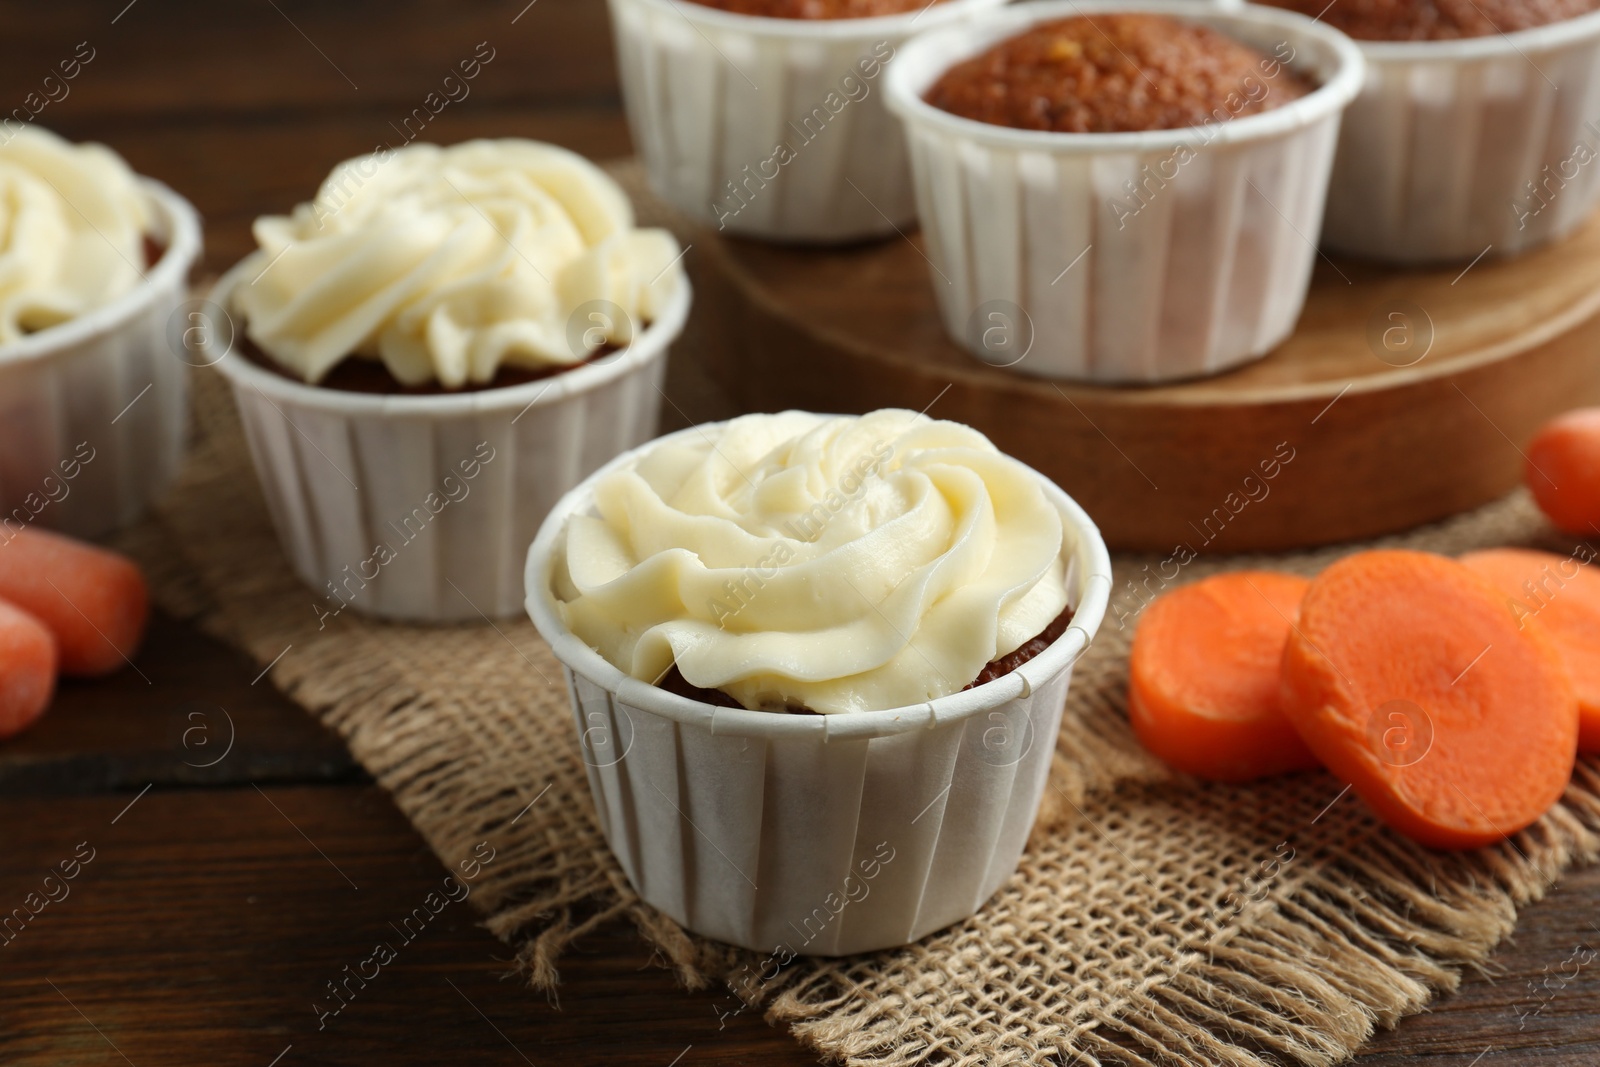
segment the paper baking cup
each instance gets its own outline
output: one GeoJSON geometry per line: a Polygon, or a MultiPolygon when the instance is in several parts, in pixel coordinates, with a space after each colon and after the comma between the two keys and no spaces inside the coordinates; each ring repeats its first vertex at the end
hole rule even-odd
{"type": "Polygon", "coordinates": [[[1369,64],[1365,88],[1347,113],[1339,143],[1323,232],[1324,245],[1340,251],[1397,262],[1412,263],[1518,253],[1566,235],[1591,214],[1600,195],[1600,17],[1599,13],[1516,33],[1452,41],[1358,42],[1369,64]]]}
{"type": "Polygon", "coordinates": [[[1068,496],[1046,481],[1046,493],[1063,514],[1071,625],[1060,639],[1012,673],[976,688],[913,707],[865,713],[806,715],[728,709],[680,697],[627,676],[566,629],[549,588],[570,515],[590,512],[595,480],[640,458],[642,449],[617,460],[557,504],[528,552],[527,610],[563,665],[597,814],[607,840],[640,897],[694,932],[765,953],[836,956],[905,944],[975,913],[1013,872],[1039,808],[1074,662],[1101,623],[1111,582],[1108,553],[1093,523],[1068,496]]]}
{"type": "MultiPolygon", "coordinates": [[[[287,379],[232,351],[218,354],[216,365],[232,386],[255,468],[283,549],[298,576],[311,587],[308,610],[336,613],[346,609],[388,619],[439,622],[513,616],[522,611],[522,570],[526,549],[551,506],[601,464],[654,436],[669,346],[683,328],[692,296],[686,280],[666,310],[625,349],[598,362],[524,385],[438,396],[374,395],[322,388],[287,379]]],[[[218,308],[231,309],[231,292],[246,280],[240,265],[220,279],[210,298],[218,308]]]]}
{"type": "Polygon", "coordinates": [[[891,57],[913,32],[966,20],[974,12],[1002,5],[1006,0],[948,0],[900,15],[862,19],[811,20],[757,17],[730,13],[685,0],[609,0],[629,127],[655,193],[686,214],[729,232],[782,240],[834,242],[891,234],[914,223],[915,206],[899,123],[883,108],[882,69],[864,77],[857,63],[891,57]],[[790,146],[792,157],[777,154],[780,145],[790,146]]]}
{"type": "Polygon", "coordinates": [[[187,369],[184,352],[169,342],[173,316],[186,297],[188,277],[202,250],[201,224],[193,206],[162,183],[140,179],[153,207],[153,236],[166,247],[161,258],[129,293],[80,317],[0,347],[0,520],[12,526],[36,524],[89,538],[135,521],[176,476],[182,458],[187,416],[187,369]]]}
{"type": "Polygon", "coordinates": [[[1022,4],[909,40],[886,75],[886,103],[905,120],[933,288],[949,333],[983,361],[1029,375],[1111,382],[1150,382],[1211,374],[1264,354],[1290,334],[1308,288],[1341,112],[1361,87],[1363,60],[1346,36],[1289,11],[1252,7],[1231,11],[1175,1],[1126,4],[1065,1],[1022,4]],[[1198,128],[1125,133],[1075,134],[1014,129],[961,118],[925,103],[922,95],[945,70],[1038,23],[1077,14],[1161,13],[1208,26],[1270,54],[1284,44],[1293,49],[1293,66],[1323,83],[1319,89],[1278,109],[1198,128]]]}

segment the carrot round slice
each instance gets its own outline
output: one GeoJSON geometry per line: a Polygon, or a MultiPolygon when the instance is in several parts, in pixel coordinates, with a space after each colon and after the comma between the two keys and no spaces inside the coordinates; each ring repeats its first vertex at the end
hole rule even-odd
{"type": "Polygon", "coordinates": [[[1313,751],[1393,828],[1432,848],[1470,848],[1489,844],[1534,822],[1560,798],[1572,773],[1578,734],[1577,701],[1554,642],[1537,625],[1522,627],[1505,596],[1466,566],[1443,557],[1408,551],[1373,551],[1346,557],[1312,581],[1285,651],[1282,678],[1283,711],[1313,751]]]}
{"type": "Polygon", "coordinates": [[[1574,688],[1579,707],[1579,752],[1600,752],[1600,574],[1578,559],[1529,549],[1503,548],[1469,553],[1459,560],[1513,600],[1513,611],[1521,618],[1536,617],[1556,644],[1574,688]]]}
{"type": "Polygon", "coordinates": [[[41,622],[7,602],[0,600],[0,739],[11,737],[25,729],[41,716],[51,701],[55,686],[57,666],[57,647],[53,636],[41,622]]]}
{"type": "Polygon", "coordinates": [[[1135,634],[1130,657],[1129,714],[1135,732],[1148,750],[1179,770],[1214,781],[1241,781],[1318,766],[1318,761],[1280,711],[1279,676],[1284,647],[1309,582],[1297,576],[1255,571],[1229,573],[1197,582],[1161,596],[1144,611],[1135,634]]]}
{"type": "Polygon", "coordinates": [[[1524,479],[1540,508],[1554,524],[1566,532],[1585,537],[1600,535],[1600,408],[1591,407],[1568,412],[1547,423],[1535,436],[1525,451],[1526,463],[1524,479]]]}

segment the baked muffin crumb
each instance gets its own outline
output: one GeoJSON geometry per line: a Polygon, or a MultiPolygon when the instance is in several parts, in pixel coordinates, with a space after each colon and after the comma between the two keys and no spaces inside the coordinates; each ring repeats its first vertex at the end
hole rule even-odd
{"type": "Polygon", "coordinates": [[[1143,14],[1104,14],[1066,18],[1038,24],[949,69],[924,96],[929,104],[965,118],[1000,126],[1071,133],[1127,132],[1191,127],[1271,110],[1305,95],[1315,87],[1284,64],[1293,55],[1270,56],[1210,28],[1163,16],[1143,14]]]}

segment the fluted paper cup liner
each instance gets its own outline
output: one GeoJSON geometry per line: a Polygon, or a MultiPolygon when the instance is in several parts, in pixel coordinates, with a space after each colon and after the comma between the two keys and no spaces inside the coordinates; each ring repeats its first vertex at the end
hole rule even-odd
{"type": "Polygon", "coordinates": [[[134,521],[173,480],[181,462],[186,428],[188,355],[178,340],[185,325],[180,307],[186,299],[189,274],[202,252],[201,223],[191,204],[159,182],[140,179],[153,207],[153,237],[165,247],[161,258],[129,293],[76,319],[45,329],[0,349],[0,524],[11,529],[34,524],[89,538],[134,521]]]}
{"type": "Polygon", "coordinates": [[[1564,22],[1514,33],[1452,41],[1358,42],[1369,66],[1365,87],[1347,113],[1339,143],[1323,232],[1324,245],[1339,251],[1396,262],[1415,263],[1521,252],[1564,236],[1586,219],[1600,198],[1600,16],[1599,12],[1564,22]]]}
{"type": "Polygon", "coordinates": [[[347,609],[382,618],[437,622],[513,616],[522,610],[521,574],[526,549],[551,506],[601,464],[654,436],[669,346],[683,328],[692,296],[686,280],[666,311],[623,350],[578,368],[518,386],[427,396],[375,395],[323,388],[288,379],[233,351],[232,291],[251,280],[236,265],[211,292],[212,313],[220,317],[209,343],[218,370],[230,381],[251,454],[284,554],[309,587],[308,610],[333,617],[347,609]]]}
{"type": "Polygon", "coordinates": [[[1151,382],[1212,374],[1263,355],[1289,335],[1300,313],[1311,274],[1341,112],[1361,87],[1361,54],[1346,36],[1300,15],[1267,7],[1226,10],[1174,0],[1126,3],[1064,1],[1027,4],[985,14],[962,26],[930,32],[908,41],[886,75],[886,103],[904,119],[933,288],[948,332],[979,359],[1026,375],[1110,382],[1151,382]],[[1291,64],[1321,84],[1314,92],[1273,110],[1194,128],[1123,133],[1075,134],[1009,128],[962,118],[929,105],[922,96],[947,69],[1038,23],[1071,16],[1132,12],[1163,14],[1206,25],[1291,64]]]}
{"type": "Polygon", "coordinates": [[[631,132],[654,191],[678,210],[727,232],[792,241],[836,242],[884,235],[914,225],[915,205],[899,122],[883,108],[882,73],[906,37],[920,30],[963,21],[976,11],[999,6],[1006,0],[946,0],[899,15],[860,19],[813,20],[758,17],[731,13],[684,0],[609,0],[623,91],[631,132]]]}
{"type": "Polygon", "coordinates": [[[631,884],[642,898],[693,932],[774,955],[845,955],[905,944],[975,913],[1014,871],[1039,808],[1074,662],[1093,637],[1103,617],[1111,582],[1109,556],[1094,524],[1070,497],[1040,477],[1063,517],[1071,625],[1058,641],[1011,673],[978,687],[913,707],[861,713],[814,715],[729,709],[678,696],[625,675],[565,628],[551,590],[550,578],[563,557],[568,518],[591,511],[593,483],[611,471],[638,461],[645,448],[616,460],[557,504],[530,549],[527,562],[527,611],[563,665],[599,824],[631,884]]]}

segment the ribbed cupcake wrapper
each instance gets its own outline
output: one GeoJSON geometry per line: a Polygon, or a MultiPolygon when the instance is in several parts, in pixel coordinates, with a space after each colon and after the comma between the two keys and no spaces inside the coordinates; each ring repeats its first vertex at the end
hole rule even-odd
{"type": "Polygon", "coordinates": [[[1005,0],[951,0],[905,16],[824,22],[741,17],[679,0],[610,0],[624,97],[631,130],[655,192],[687,215],[734,233],[799,241],[843,241],[890,234],[915,224],[915,206],[900,123],[882,105],[881,77],[863,78],[857,61],[882,58],[914,32],[964,17],[967,12],[1001,4],[1005,0]],[[782,165],[770,163],[779,144],[791,147],[794,157],[782,165]],[[841,87],[849,75],[857,88],[841,87]]]}
{"type": "Polygon", "coordinates": [[[1542,48],[1520,47],[1510,38],[1499,38],[1500,55],[1451,58],[1456,42],[1434,42],[1438,59],[1387,58],[1382,46],[1368,47],[1368,85],[1348,112],[1338,150],[1323,235],[1325,245],[1338,251],[1399,262],[1422,262],[1521,252],[1566,235],[1592,212],[1600,195],[1600,18],[1592,16],[1571,23],[1569,39],[1542,48]],[[1590,152],[1587,163],[1575,154],[1580,145],[1590,152]]]}
{"type": "MultiPolygon", "coordinates": [[[[594,485],[610,472],[637,462],[644,449],[620,457],[559,502],[527,552],[527,610],[565,670],[574,719],[600,825],[631,884],[643,899],[694,932],[773,955],[849,955],[905,944],[974,914],[1014,871],[1040,806],[1074,664],[1101,623],[1111,584],[1110,559],[1093,523],[1062,490],[1040,479],[1063,519],[1066,592],[1075,613],[1065,635],[1007,676],[921,705],[893,710],[824,715],[750,711],[687,700],[625,675],[567,629],[549,584],[563,561],[569,517],[592,513],[594,485]]],[[[682,433],[716,433],[713,425],[682,433]]]]}
{"type": "Polygon", "coordinates": [[[914,126],[910,134],[927,251],[934,267],[931,280],[947,331],[980,358],[1028,375],[1106,381],[1159,381],[1214,373],[1263,355],[1291,332],[1300,312],[1316,257],[1315,244],[1339,120],[1336,115],[1284,136],[1245,144],[1197,147],[1188,163],[1173,167],[1173,151],[1064,155],[993,148],[914,126]],[[1017,332],[1022,351],[986,349],[983,333],[996,326],[1017,332]]]}
{"type": "MultiPolygon", "coordinates": [[[[309,586],[307,612],[337,614],[347,607],[363,614],[401,620],[442,622],[517,615],[523,604],[522,574],[526,551],[545,515],[561,496],[610,459],[654,437],[668,351],[688,312],[687,283],[674,307],[609,364],[591,365],[524,386],[448,396],[383,399],[288,382],[232,353],[218,363],[232,386],[253,460],[282,548],[298,576],[309,586]]],[[[212,300],[227,308],[231,278],[222,279],[212,300]]]]}
{"type": "Polygon", "coordinates": [[[87,316],[29,337],[22,343],[30,350],[16,355],[0,354],[0,519],[12,528],[34,524],[83,537],[94,537],[135,521],[175,477],[181,464],[187,421],[187,366],[183,350],[174,350],[169,337],[171,316],[187,296],[187,277],[201,250],[199,219],[186,201],[159,184],[147,181],[167,251],[135,291],[87,316]]]}
{"type": "Polygon", "coordinates": [[[606,839],[641,897],[686,927],[709,937],[768,953],[786,948],[798,955],[847,955],[910,942],[975,913],[1014,870],[1040,805],[1071,673],[1070,668],[1029,694],[984,714],[872,740],[719,736],[711,728],[672,721],[567,671],[590,784],[606,839]]]}

